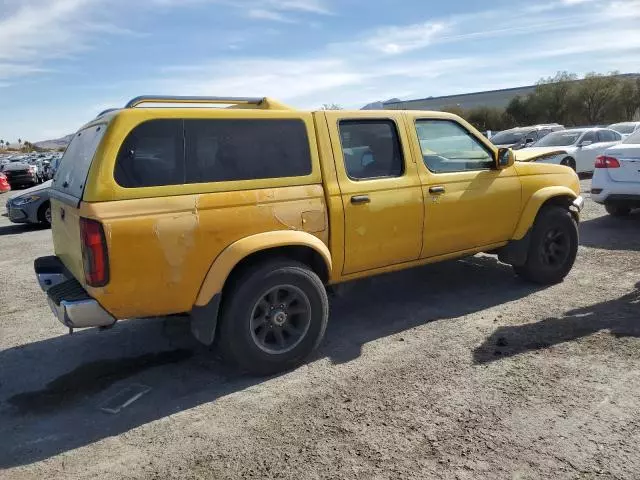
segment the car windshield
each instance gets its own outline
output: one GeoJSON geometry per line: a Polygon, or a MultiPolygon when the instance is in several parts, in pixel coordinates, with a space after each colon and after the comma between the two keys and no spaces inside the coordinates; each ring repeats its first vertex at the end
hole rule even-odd
{"type": "Polygon", "coordinates": [[[622,143],[627,144],[640,144],[640,130],[637,130],[637,131],[625,139],[624,139],[622,143]]]}
{"type": "Polygon", "coordinates": [[[525,132],[502,131],[491,137],[491,142],[497,145],[503,145],[519,143],[522,141],[525,135],[525,132]]]}
{"type": "Polygon", "coordinates": [[[569,146],[575,144],[584,131],[580,130],[573,131],[568,130],[564,131],[553,132],[547,135],[543,138],[534,144],[535,147],[544,147],[549,146],[553,147],[558,146],[569,146]]]}
{"type": "Polygon", "coordinates": [[[621,134],[629,134],[633,133],[636,125],[633,123],[622,123],[618,124],[615,124],[608,127],[616,131],[621,134]]]}

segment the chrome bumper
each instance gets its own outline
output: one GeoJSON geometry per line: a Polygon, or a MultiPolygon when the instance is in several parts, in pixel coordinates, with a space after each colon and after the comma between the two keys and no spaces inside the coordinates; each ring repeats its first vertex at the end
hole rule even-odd
{"type": "Polygon", "coordinates": [[[42,257],[35,260],[34,267],[38,282],[43,291],[47,293],[47,298],[50,309],[59,321],[64,325],[71,328],[104,327],[113,325],[116,319],[99,305],[96,300],[91,298],[75,279],[69,275],[63,265],[57,257],[42,257]],[[65,300],[65,291],[69,291],[71,286],[72,296],[68,296],[69,300],[65,300]]]}
{"type": "Polygon", "coordinates": [[[583,209],[584,203],[584,199],[583,197],[579,195],[572,203],[572,207],[573,207],[579,212],[583,209]]]}

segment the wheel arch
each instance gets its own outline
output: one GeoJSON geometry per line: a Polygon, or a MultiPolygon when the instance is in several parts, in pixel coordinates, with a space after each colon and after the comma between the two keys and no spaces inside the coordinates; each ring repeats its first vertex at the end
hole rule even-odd
{"type": "Polygon", "coordinates": [[[212,263],[202,283],[194,305],[200,307],[208,304],[214,296],[222,294],[226,286],[246,268],[271,258],[288,258],[306,264],[319,276],[323,283],[327,283],[331,275],[332,269],[332,260],[328,247],[318,238],[306,232],[285,230],[257,234],[242,239],[235,242],[222,251],[212,263]]]}
{"type": "Polygon", "coordinates": [[[571,210],[572,203],[578,196],[573,190],[568,187],[562,186],[549,186],[541,189],[535,192],[530,198],[521,214],[520,219],[512,237],[513,240],[521,240],[527,233],[533,225],[538,214],[541,209],[546,206],[553,205],[565,207],[570,210],[577,221],[577,213],[571,210]]]}

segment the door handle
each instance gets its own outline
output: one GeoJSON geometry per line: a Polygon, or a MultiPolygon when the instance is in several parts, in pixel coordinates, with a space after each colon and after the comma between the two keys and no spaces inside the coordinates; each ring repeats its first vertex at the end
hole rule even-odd
{"type": "Polygon", "coordinates": [[[433,186],[429,188],[429,193],[438,194],[444,193],[445,191],[445,187],[443,186],[433,186]]]}
{"type": "Polygon", "coordinates": [[[356,195],[351,197],[351,203],[354,204],[359,204],[370,203],[370,199],[368,195],[356,195]]]}

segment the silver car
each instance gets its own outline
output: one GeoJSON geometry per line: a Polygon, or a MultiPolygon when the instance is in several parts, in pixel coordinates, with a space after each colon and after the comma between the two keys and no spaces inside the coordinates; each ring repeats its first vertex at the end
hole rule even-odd
{"type": "Polygon", "coordinates": [[[49,196],[49,191],[52,181],[50,180],[34,187],[22,191],[10,197],[6,204],[7,213],[10,220],[15,223],[30,223],[46,225],[50,225],[51,221],[51,212],[49,196]]]}

